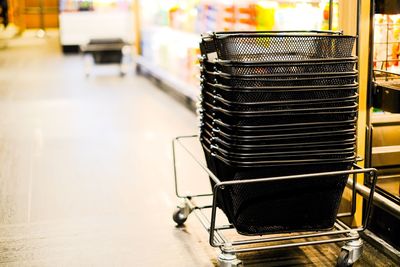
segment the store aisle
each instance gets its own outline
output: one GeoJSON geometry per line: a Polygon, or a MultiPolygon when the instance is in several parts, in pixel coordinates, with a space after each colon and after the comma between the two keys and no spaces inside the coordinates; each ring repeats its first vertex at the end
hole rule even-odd
{"type": "Polygon", "coordinates": [[[32,36],[10,42],[8,50],[0,50],[0,245],[0,266],[211,266],[210,257],[205,250],[198,248],[199,239],[182,229],[175,228],[171,216],[176,202],[173,189],[171,154],[171,140],[176,134],[194,134],[196,123],[195,115],[156,88],[145,78],[130,75],[120,79],[116,66],[95,66],[91,77],[85,79],[82,58],[78,56],[63,56],[59,51],[57,36],[50,35],[45,41],[32,36]]]}
{"type": "MultiPolygon", "coordinates": [[[[131,74],[123,78],[119,77],[117,66],[94,67],[92,77],[84,77],[83,59],[78,55],[64,56],[60,53],[56,35],[51,33],[45,40],[29,36],[11,41],[8,48],[0,51],[0,266],[171,266],[175,267],[200,266],[215,266],[218,251],[209,247],[207,235],[193,215],[189,217],[186,228],[176,228],[170,216],[178,200],[174,197],[171,149],[171,139],[177,135],[196,133],[196,116],[144,78],[131,74]]],[[[241,255],[247,266],[333,266],[339,250],[336,244],[272,252],[241,255]]],[[[202,192],[209,188],[207,179],[200,179],[194,165],[187,161],[181,161],[182,176],[191,178],[190,186],[202,192]]],[[[357,266],[396,266],[380,254],[376,261],[377,252],[367,245],[365,255],[357,266]]]]}

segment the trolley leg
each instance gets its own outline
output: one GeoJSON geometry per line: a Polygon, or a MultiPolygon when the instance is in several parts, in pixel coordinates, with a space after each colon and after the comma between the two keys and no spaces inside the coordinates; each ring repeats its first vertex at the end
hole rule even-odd
{"type": "Polygon", "coordinates": [[[120,76],[125,76],[128,72],[130,60],[131,49],[130,46],[124,46],[121,51],[122,55],[120,67],[120,76]]]}
{"type": "Polygon", "coordinates": [[[344,267],[351,266],[361,257],[363,245],[363,242],[359,236],[358,232],[354,231],[349,233],[349,236],[354,237],[358,237],[358,239],[346,242],[346,243],[342,248],[337,260],[337,264],[336,266],[340,267],[344,267]]]}
{"type": "Polygon", "coordinates": [[[94,60],[92,55],[88,54],[84,54],[84,68],[85,76],[88,77],[90,76],[91,70],[94,63],[93,62],[94,60]]]}
{"type": "Polygon", "coordinates": [[[231,246],[230,244],[225,244],[219,256],[218,257],[218,261],[219,267],[243,267],[243,262],[238,259],[237,258],[235,253],[226,251],[228,250],[232,247],[231,246]]]}

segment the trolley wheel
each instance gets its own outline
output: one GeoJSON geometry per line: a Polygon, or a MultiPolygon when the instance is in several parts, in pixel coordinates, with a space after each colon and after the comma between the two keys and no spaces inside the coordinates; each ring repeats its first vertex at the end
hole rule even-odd
{"type": "Polygon", "coordinates": [[[172,216],[175,223],[179,226],[183,225],[187,219],[188,216],[187,215],[185,212],[184,208],[178,208],[173,212],[173,216],[172,216]]]}
{"type": "Polygon", "coordinates": [[[221,252],[221,253],[218,257],[218,266],[223,267],[242,267],[244,266],[242,261],[237,258],[236,254],[227,252],[221,252]]]}
{"type": "Polygon", "coordinates": [[[349,258],[350,252],[348,250],[342,249],[337,259],[337,262],[336,266],[339,267],[350,267],[354,265],[351,263],[349,263],[349,258]]]}

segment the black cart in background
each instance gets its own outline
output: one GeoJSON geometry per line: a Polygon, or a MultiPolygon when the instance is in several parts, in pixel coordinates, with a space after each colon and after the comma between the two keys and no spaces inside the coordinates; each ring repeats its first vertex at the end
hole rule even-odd
{"type": "Polygon", "coordinates": [[[85,57],[85,72],[86,76],[89,76],[93,65],[119,64],[119,71],[120,76],[126,76],[128,69],[128,65],[131,59],[130,55],[131,49],[128,43],[127,43],[120,38],[105,38],[103,39],[91,39],[88,44],[81,46],[80,48],[85,57]]]}

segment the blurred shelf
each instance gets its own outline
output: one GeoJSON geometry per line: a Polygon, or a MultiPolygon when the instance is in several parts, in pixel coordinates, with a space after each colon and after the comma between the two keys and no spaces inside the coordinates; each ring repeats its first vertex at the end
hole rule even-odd
{"type": "Polygon", "coordinates": [[[174,28],[167,26],[152,25],[150,26],[144,26],[142,30],[142,31],[147,32],[160,32],[166,34],[170,34],[179,36],[196,43],[197,44],[198,44],[201,38],[200,37],[200,33],[197,33],[188,31],[181,29],[174,28]]]}
{"type": "Polygon", "coordinates": [[[149,61],[145,57],[141,56],[137,56],[135,60],[137,65],[146,72],[147,72],[152,76],[158,79],[163,83],[169,87],[176,90],[178,93],[182,94],[187,97],[193,101],[197,101],[198,92],[197,88],[191,84],[188,83],[180,79],[175,75],[149,61]]]}
{"type": "MultiPolygon", "coordinates": [[[[290,3],[299,4],[318,4],[325,3],[323,2],[329,3],[329,1],[319,0],[272,0],[274,1],[269,1],[273,3],[273,2],[285,4],[292,4],[290,3]]],[[[337,3],[339,1],[337,0],[333,0],[333,3],[337,3]]]]}

